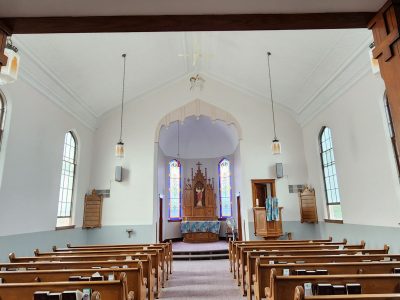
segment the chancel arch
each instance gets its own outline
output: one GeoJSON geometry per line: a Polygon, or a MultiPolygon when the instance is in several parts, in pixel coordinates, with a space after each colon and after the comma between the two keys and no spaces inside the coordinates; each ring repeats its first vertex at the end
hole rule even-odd
{"type": "Polygon", "coordinates": [[[226,227],[225,218],[239,218],[236,204],[232,199],[240,192],[234,183],[239,181],[236,177],[241,165],[234,165],[240,162],[239,153],[241,134],[240,126],[232,115],[218,108],[200,100],[196,100],[167,115],[159,122],[159,129],[156,135],[158,146],[157,172],[158,176],[157,190],[164,200],[162,236],[163,240],[173,238],[183,238],[187,241],[214,241],[225,235],[226,227]],[[185,222],[208,222],[214,226],[213,233],[197,234],[187,234],[182,231],[185,222]]]}

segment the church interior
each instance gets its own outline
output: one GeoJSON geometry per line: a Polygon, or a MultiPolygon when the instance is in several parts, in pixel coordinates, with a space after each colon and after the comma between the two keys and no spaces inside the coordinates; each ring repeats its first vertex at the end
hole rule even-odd
{"type": "Polygon", "coordinates": [[[90,0],[50,1],[0,0],[0,300],[32,299],[175,300],[181,299],[332,300],[400,299],[400,118],[400,2],[396,0],[351,0],[319,1],[311,0],[249,1],[139,0],[130,1],[90,0]]]}

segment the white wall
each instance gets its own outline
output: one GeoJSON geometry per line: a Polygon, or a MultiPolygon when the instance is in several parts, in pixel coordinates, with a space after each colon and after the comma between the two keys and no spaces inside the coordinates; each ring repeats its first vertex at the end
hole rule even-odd
{"type": "MultiPolygon", "coordinates": [[[[155,153],[158,147],[154,147],[154,138],[159,121],[169,112],[182,106],[197,98],[210,103],[230,113],[239,121],[243,134],[243,138],[240,143],[241,182],[237,184],[241,193],[243,214],[244,219],[248,219],[251,202],[251,188],[250,179],[257,178],[271,178],[275,177],[274,166],[275,162],[280,162],[284,164],[287,176],[286,181],[278,181],[278,188],[282,193],[280,197],[286,206],[294,206],[293,211],[298,211],[298,201],[293,201],[286,191],[288,183],[302,183],[307,176],[301,128],[291,115],[278,108],[276,113],[278,134],[283,146],[283,154],[279,156],[272,156],[270,146],[273,135],[270,106],[266,104],[266,100],[240,91],[234,88],[224,85],[217,81],[207,78],[203,92],[189,92],[187,77],[166,87],[128,103],[125,107],[124,141],[126,146],[126,155],[122,165],[129,170],[129,177],[122,183],[112,183],[115,162],[113,150],[118,137],[119,110],[114,110],[103,116],[95,136],[95,149],[91,185],[97,188],[101,188],[111,186],[111,198],[104,202],[103,217],[103,225],[142,224],[152,225],[153,219],[153,207],[156,207],[157,190],[152,183],[157,171],[155,153]]],[[[298,219],[298,215],[288,208],[289,213],[284,212],[284,218],[298,219]]]]}
{"type": "Polygon", "coordinates": [[[75,225],[81,226],[83,217],[83,197],[90,187],[89,183],[93,133],[74,118],[23,81],[23,79],[17,82],[6,86],[2,89],[6,97],[8,108],[6,119],[6,137],[2,146],[0,156],[4,163],[0,170],[2,174],[0,189],[0,235],[10,235],[24,233],[54,230],[56,222],[64,139],[65,133],[72,129],[78,138],[78,164],[76,182],[74,210],[75,225]]]}
{"type": "Polygon", "coordinates": [[[398,226],[400,219],[400,189],[395,162],[385,117],[383,103],[384,85],[380,77],[368,73],[347,92],[305,126],[303,131],[305,150],[309,174],[309,181],[315,188],[318,201],[318,211],[320,219],[326,218],[325,198],[319,150],[318,136],[322,126],[328,126],[332,130],[335,158],[342,205],[344,223],[385,226],[398,226]]]}

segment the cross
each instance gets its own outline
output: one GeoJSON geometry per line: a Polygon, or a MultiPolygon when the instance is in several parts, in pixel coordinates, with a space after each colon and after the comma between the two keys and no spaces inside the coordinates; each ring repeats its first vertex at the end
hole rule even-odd
{"type": "Polygon", "coordinates": [[[202,165],[199,161],[196,165],[198,166],[198,168],[199,170],[201,165],[202,165]]]}

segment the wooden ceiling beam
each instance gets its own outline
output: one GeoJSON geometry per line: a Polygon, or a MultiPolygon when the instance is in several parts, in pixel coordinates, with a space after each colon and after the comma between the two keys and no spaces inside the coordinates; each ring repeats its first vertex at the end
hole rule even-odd
{"type": "Polygon", "coordinates": [[[254,14],[212,15],[165,15],[143,16],[104,16],[82,17],[54,17],[0,18],[0,28],[7,28],[7,32],[11,34],[35,34],[58,33],[88,33],[111,32],[157,32],[180,31],[232,31],[255,30],[290,30],[313,29],[336,29],[359,28],[367,28],[368,23],[374,15],[374,13],[362,12],[353,12],[348,13],[321,13],[299,14],[254,14]]]}

